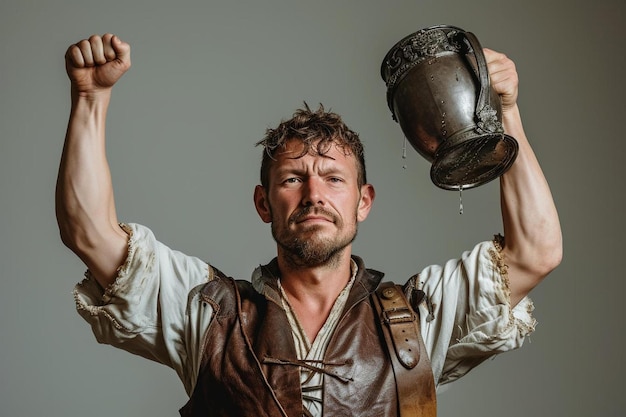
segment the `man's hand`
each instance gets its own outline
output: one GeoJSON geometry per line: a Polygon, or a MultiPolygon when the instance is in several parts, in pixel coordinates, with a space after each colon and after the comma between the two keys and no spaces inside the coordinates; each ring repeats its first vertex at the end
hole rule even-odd
{"type": "Polygon", "coordinates": [[[102,36],[93,35],[88,39],[84,39],[68,48],[65,57],[67,73],[71,81],[73,92],[82,95],[96,94],[101,91],[110,89],[131,66],[130,53],[130,45],[124,42],[117,36],[110,34],[106,34],[102,36]]]}
{"type": "Polygon", "coordinates": [[[515,107],[518,95],[518,76],[514,62],[504,54],[485,48],[483,49],[490,77],[491,87],[501,96],[502,110],[504,114],[515,107]]]}

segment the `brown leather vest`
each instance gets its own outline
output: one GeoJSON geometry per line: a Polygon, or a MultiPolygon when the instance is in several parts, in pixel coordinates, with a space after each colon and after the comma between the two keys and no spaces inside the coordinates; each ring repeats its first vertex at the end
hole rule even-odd
{"type": "MultiPolygon", "coordinates": [[[[232,280],[218,274],[216,278],[205,285],[201,292],[203,302],[214,307],[214,316],[205,336],[204,353],[196,386],[190,400],[180,411],[182,417],[235,416],[269,416],[300,417],[304,415],[298,362],[290,326],[282,307],[255,291],[249,282],[232,280]]],[[[326,351],[324,359],[323,414],[330,417],[353,416],[366,417],[399,416],[398,396],[394,372],[376,311],[373,306],[372,293],[381,281],[382,273],[365,269],[361,259],[355,257],[360,269],[339,322],[326,351]]],[[[420,356],[420,364],[414,368],[415,395],[434,404],[434,382],[425,350],[420,356]]],[[[277,270],[274,262],[265,268],[277,270]]]]}

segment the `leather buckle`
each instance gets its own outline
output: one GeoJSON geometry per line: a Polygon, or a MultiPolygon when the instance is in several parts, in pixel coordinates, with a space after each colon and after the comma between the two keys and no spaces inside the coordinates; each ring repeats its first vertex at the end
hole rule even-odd
{"type": "Polygon", "coordinates": [[[382,316],[384,324],[397,324],[402,323],[413,322],[416,318],[415,314],[411,312],[408,308],[403,307],[399,308],[394,308],[382,311],[382,316]]]}

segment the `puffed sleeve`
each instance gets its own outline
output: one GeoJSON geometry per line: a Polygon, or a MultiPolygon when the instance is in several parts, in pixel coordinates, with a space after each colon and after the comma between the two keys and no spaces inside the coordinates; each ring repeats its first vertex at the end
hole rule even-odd
{"type": "Polygon", "coordinates": [[[430,355],[435,380],[439,386],[456,380],[489,357],[521,347],[526,336],[533,332],[537,321],[531,315],[534,308],[532,301],[527,296],[512,309],[506,269],[501,254],[500,237],[493,240],[480,243],[470,251],[463,253],[460,259],[450,260],[442,266],[429,266],[409,281],[408,287],[422,289],[426,295],[425,300],[419,305],[421,326],[425,343],[430,355]]]}
{"type": "Polygon", "coordinates": [[[74,296],[78,313],[89,323],[98,342],[114,346],[174,368],[189,390],[195,379],[197,352],[189,352],[189,340],[202,336],[189,333],[201,331],[197,323],[190,322],[193,318],[189,311],[191,301],[198,292],[198,286],[208,281],[210,269],[206,262],[171,249],[157,240],[148,228],[135,224],[121,225],[129,235],[128,254],[125,263],[119,268],[117,278],[109,288],[103,289],[87,270],[85,279],[74,287],[74,296]]]}

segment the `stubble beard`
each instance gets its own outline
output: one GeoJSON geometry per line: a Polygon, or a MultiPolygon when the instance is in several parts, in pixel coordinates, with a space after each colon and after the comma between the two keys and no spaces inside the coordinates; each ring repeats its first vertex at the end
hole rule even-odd
{"type": "Polygon", "coordinates": [[[343,251],[347,247],[355,240],[357,233],[357,226],[356,217],[351,229],[346,231],[343,221],[332,213],[321,211],[332,219],[339,233],[333,236],[321,236],[318,232],[323,226],[315,225],[304,231],[295,231],[289,227],[297,222],[298,218],[313,212],[321,210],[308,207],[291,216],[285,228],[278,228],[273,220],[271,225],[272,235],[279,246],[283,249],[284,259],[291,267],[298,268],[326,266],[331,267],[338,265],[343,251]]]}

